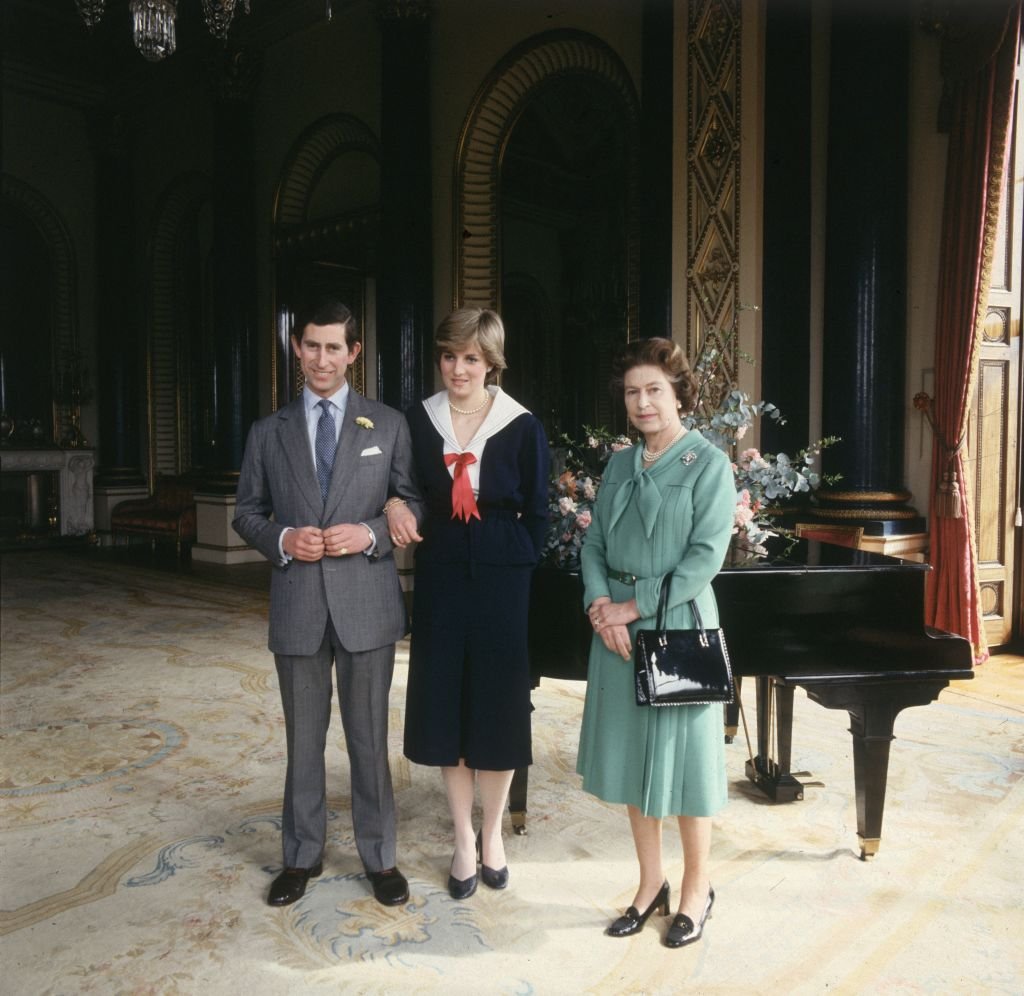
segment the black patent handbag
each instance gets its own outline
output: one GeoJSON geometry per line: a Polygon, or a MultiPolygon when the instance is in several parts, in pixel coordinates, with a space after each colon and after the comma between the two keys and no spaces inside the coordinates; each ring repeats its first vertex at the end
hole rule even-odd
{"type": "Polygon", "coordinates": [[[667,574],[663,581],[654,630],[640,630],[636,631],[634,659],[636,700],[638,706],[659,706],[720,703],[732,703],[734,696],[734,682],[726,642],[721,629],[705,629],[695,600],[689,602],[696,628],[689,630],[666,630],[665,625],[671,576],[667,574]]]}

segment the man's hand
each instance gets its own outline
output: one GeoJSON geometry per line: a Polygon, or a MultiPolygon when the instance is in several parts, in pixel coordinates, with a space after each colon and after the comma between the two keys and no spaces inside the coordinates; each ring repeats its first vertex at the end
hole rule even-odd
{"type": "Polygon", "coordinates": [[[404,503],[397,503],[388,508],[387,515],[388,527],[392,542],[397,548],[404,548],[410,544],[421,541],[423,537],[419,534],[415,516],[404,503]]]}
{"type": "Polygon", "coordinates": [[[321,559],[325,552],[325,545],[322,531],[317,527],[308,526],[290,529],[284,534],[282,541],[282,547],[289,556],[300,561],[315,562],[321,559]]]}
{"type": "Polygon", "coordinates": [[[371,542],[370,534],[366,526],[358,523],[346,523],[334,525],[323,531],[324,551],[327,556],[336,557],[348,556],[360,553],[367,549],[371,542]]]}

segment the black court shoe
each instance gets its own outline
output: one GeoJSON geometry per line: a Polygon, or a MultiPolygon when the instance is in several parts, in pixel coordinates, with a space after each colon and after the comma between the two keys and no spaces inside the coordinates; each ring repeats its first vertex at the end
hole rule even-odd
{"type": "Polygon", "coordinates": [[[477,834],[477,860],[481,867],[480,876],[485,885],[494,890],[502,890],[508,886],[509,878],[509,870],[506,864],[502,869],[496,870],[484,864],[482,856],[482,831],[477,834]]]}
{"type": "MultiPolygon", "coordinates": [[[[463,900],[469,898],[476,892],[478,883],[478,875],[474,874],[463,880],[458,880],[450,872],[448,880],[448,888],[451,898],[455,900],[463,900]]],[[[454,867],[454,855],[452,861],[452,867],[454,867]]]]}
{"type": "Polygon", "coordinates": [[[702,937],[705,922],[710,917],[715,895],[713,888],[709,888],[709,892],[705,907],[701,916],[699,923],[695,926],[691,918],[685,914],[676,914],[664,940],[665,947],[676,948],[693,943],[702,937]]]}
{"type": "Polygon", "coordinates": [[[642,914],[633,906],[628,907],[624,915],[615,920],[605,931],[608,936],[617,937],[623,937],[630,936],[638,932],[657,908],[661,907],[663,915],[668,915],[670,906],[670,888],[667,880],[662,886],[653,901],[642,914]]]}

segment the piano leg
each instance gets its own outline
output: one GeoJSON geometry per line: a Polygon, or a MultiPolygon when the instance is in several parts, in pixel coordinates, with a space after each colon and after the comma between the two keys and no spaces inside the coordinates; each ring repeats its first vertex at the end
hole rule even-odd
{"type": "Polygon", "coordinates": [[[735,685],[735,697],[732,703],[724,705],[724,731],[726,744],[733,744],[738,731],[739,719],[739,706],[741,690],[741,677],[737,675],[734,679],[735,685]]]}
{"type": "Polygon", "coordinates": [[[805,684],[808,697],[827,708],[845,709],[850,717],[853,742],[854,771],[858,833],[862,861],[873,857],[880,847],[890,747],[892,741],[895,718],[903,708],[931,703],[949,683],[949,679],[898,680],[894,679],[854,684],[824,685],[805,684]]]}
{"type": "Polygon", "coordinates": [[[526,821],[529,767],[523,767],[515,771],[511,784],[509,794],[509,809],[513,830],[516,835],[527,835],[526,821]]]}
{"type": "Polygon", "coordinates": [[[803,785],[790,774],[794,690],[792,686],[775,683],[773,678],[757,676],[757,756],[746,762],[745,769],[748,778],[763,792],[777,802],[789,802],[804,799],[803,785]],[[771,720],[773,708],[773,697],[775,702],[775,717],[779,750],[778,762],[771,759],[771,720]]]}

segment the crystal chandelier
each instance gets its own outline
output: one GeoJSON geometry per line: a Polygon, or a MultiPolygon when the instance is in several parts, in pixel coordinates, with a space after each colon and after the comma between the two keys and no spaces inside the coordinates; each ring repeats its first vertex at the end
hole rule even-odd
{"type": "Polygon", "coordinates": [[[174,53],[176,42],[175,24],[176,14],[176,0],[130,0],[129,7],[132,18],[134,43],[139,51],[148,61],[156,62],[174,53]]]}
{"type": "MultiPolygon", "coordinates": [[[[147,60],[157,62],[174,53],[176,44],[176,30],[177,0],[129,0],[129,9],[132,21],[133,39],[136,47],[147,60]]],[[[226,42],[228,33],[236,8],[241,7],[246,14],[250,13],[250,0],[201,0],[206,23],[211,33],[219,39],[226,42]]],[[[91,29],[99,22],[104,13],[106,0],[75,0],[76,6],[85,24],[91,29]]]]}
{"type": "Polygon", "coordinates": [[[104,12],[105,4],[105,0],[75,0],[76,6],[83,20],[88,28],[92,29],[100,20],[104,12]]]}
{"type": "MultiPolygon", "coordinates": [[[[220,40],[226,41],[230,25],[239,0],[202,0],[202,4],[206,23],[211,33],[220,40]]],[[[243,8],[246,14],[250,13],[250,5],[249,0],[241,0],[243,8]]]]}

